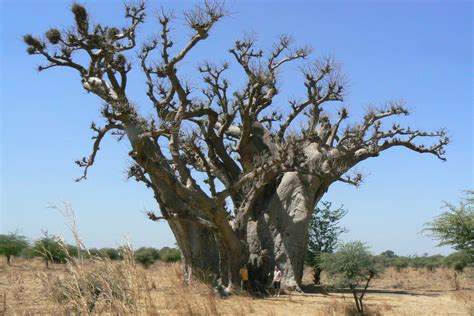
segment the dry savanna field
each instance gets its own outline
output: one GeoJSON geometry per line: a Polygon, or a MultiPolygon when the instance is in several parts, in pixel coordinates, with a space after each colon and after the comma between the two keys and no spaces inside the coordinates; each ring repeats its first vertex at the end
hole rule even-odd
{"type": "MultiPolygon", "coordinates": [[[[85,261],[81,264],[57,264],[47,268],[40,259],[16,259],[10,267],[2,257],[0,265],[0,315],[47,315],[80,314],[109,315],[127,314],[148,315],[352,315],[354,307],[352,296],[345,291],[329,292],[285,294],[278,298],[256,299],[244,294],[221,299],[216,296],[211,288],[198,282],[188,285],[183,283],[180,264],[156,263],[147,270],[131,262],[114,262],[106,260],[85,261]],[[83,280],[92,280],[94,284],[100,284],[101,293],[92,294],[92,304],[90,293],[85,293],[83,280]]],[[[457,277],[458,290],[455,289],[454,270],[439,268],[432,272],[422,269],[416,270],[409,268],[399,271],[389,268],[374,282],[365,298],[367,313],[371,315],[474,315],[474,272],[472,268],[467,269],[457,277]]],[[[304,280],[307,285],[311,283],[311,271],[306,269],[304,280]]]]}

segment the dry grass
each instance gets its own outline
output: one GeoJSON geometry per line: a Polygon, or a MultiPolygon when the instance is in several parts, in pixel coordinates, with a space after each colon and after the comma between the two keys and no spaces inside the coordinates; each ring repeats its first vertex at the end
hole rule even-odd
{"type": "Polygon", "coordinates": [[[45,290],[49,297],[61,307],[65,313],[100,314],[105,311],[110,311],[116,314],[132,313],[136,311],[136,305],[140,298],[140,290],[143,285],[140,281],[143,277],[141,273],[135,268],[135,264],[133,260],[133,253],[129,250],[124,250],[124,260],[116,263],[104,258],[92,258],[87,265],[82,261],[69,258],[65,266],[67,270],[63,273],[59,274],[41,272],[36,274],[41,281],[45,290]]]}
{"type": "MultiPolygon", "coordinates": [[[[386,268],[381,278],[374,279],[371,283],[371,288],[400,290],[421,291],[441,292],[445,291],[456,290],[455,273],[454,269],[444,268],[439,268],[430,273],[427,269],[421,269],[406,268],[398,271],[394,268],[386,268]]],[[[474,288],[474,269],[468,267],[464,273],[457,273],[457,282],[460,290],[474,288]]],[[[312,279],[311,269],[307,267],[304,273],[303,283],[311,283],[312,279]]],[[[322,284],[328,281],[324,273],[322,275],[322,284]]]]}
{"type": "MultiPolygon", "coordinates": [[[[54,315],[71,314],[73,310],[88,315],[87,303],[81,305],[81,299],[87,300],[86,291],[76,297],[73,290],[66,291],[65,284],[81,284],[87,277],[81,279],[81,275],[90,276],[97,272],[101,285],[120,280],[121,287],[126,289],[123,293],[129,293],[131,301],[127,304],[117,298],[111,299],[113,290],[105,291],[95,304],[92,314],[182,315],[352,315],[354,304],[350,295],[346,293],[284,295],[279,298],[256,299],[246,296],[235,296],[225,299],[218,299],[211,288],[198,282],[187,285],[182,281],[182,269],[180,265],[159,263],[147,270],[128,261],[120,262],[86,260],[81,266],[72,269],[83,269],[79,271],[72,270],[70,265],[55,265],[47,269],[42,261],[36,259],[27,261],[15,260],[14,266],[10,267],[4,262],[0,262],[0,308],[3,308],[2,297],[6,296],[6,315],[54,315]],[[67,292],[70,298],[65,301],[52,298],[58,289],[63,296],[67,292]],[[58,287],[54,280],[68,280],[58,287]]],[[[470,304],[474,299],[474,287],[471,269],[462,274],[464,290],[454,291],[447,282],[444,291],[439,282],[449,276],[449,271],[440,270],[431,274],[432,285],[421,271],[403,271],[399,273],[388,270],[376,284],[375,288],[382,293],[368,293],[365,303],[368,315],[469,315],[470,304]],[[410,287],[417,290],[395,289],[391,286],[402,279],[406,285],[410,277],[410,287]],[[406,294],[394,294],[395,290],[404,290],[406,294]]]]}
{"type": "MultiPolygon", "coordinates": [[[[455,272],[453,269],[445,268],[439,268],[432,272],[431,272],[426,269],[418,269],[408,268],[398,273],[394,268],[388,268],[382,279],[376,279],[373,285],[376,287],[389,288],[393,288],[398,283],[402,283],[401,288],[407,290],[443,291],[450,290],[456,290],[455,272]]],[[[468,289],[474,287],[473,269],[466,269],[465,273],[458,273],[457,280],[459,289],[468,289]]]]}
{"type": "MultiPolygon", "coordinates": [[[[76,259],[69,256],[66,264],[54,264],[47,268],[41,259],[15,260],[13,266],[8,266],[5,258],[0,264],[0,316],[5,315],[122,315],[126,314],[143,315],[355,315],[353,297],[347,293],[315,294],[301,294],[283,295],[278,298],[256,299],[246,295],[235,295],[225,299],[218,299],[213,289],[202,283],[195,281],[190,284],[183,282],[181,265],[158,263],[147,269],[135,264],[131,247],[124,247],[123,261],[117,262],[102,258],[94,258],[87,260],[76,259]]],[[[406,269],[402,271],[387,269],[381,278],[377,279],[366,296],[364,306],[367,315],[474,315],[474,285],[473,269],[468,269],[454,281],[454,271],[447,269],[440,269],[433,271],[406,269]]],[[[57,208],[64,216],[75,238],[78,249],[84,249],[76,228],[73,210],[69,203],[64,203],[64,209],[57,208]]],[[[311,271],[307,270],[302,282],[310,283],[311,271]]]]}

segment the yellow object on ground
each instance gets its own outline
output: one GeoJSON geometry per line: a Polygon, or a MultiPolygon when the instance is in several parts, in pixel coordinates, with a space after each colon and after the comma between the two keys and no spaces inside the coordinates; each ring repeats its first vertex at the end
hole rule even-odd
{"type": "Polygon", "coordinates": [[[239,274],[242,281],[248,281],[248,269],[246,268],[242,268],[239,270],[239,274]]]}

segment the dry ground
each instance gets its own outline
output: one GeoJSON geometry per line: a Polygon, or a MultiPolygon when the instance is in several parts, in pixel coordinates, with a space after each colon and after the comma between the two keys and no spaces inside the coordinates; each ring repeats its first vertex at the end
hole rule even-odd
{"type": "MultiPolygon", "coordinates": [[[[181,282],[181,267],[177,264],[156,264],[147,270],[137,267],[137,272],[144,277],[139,285],[143,297],[134,314],[145,315],[349,315],[353,305],[352,297],[346,293],[312,294],[301,294],[283,295],[279,298],[255,299],[245,296],[235,296],[225,299],[218,299],[212,294],[212,290],[201,284],[197,283],[187,286],[181,282]]],[[[470,268],[457,278],[462,289],[454,290],[453,270],[438,269],[434,272],[429,272],[424,269],[415,270],[409,269],[399,272],[389,268],[382,276],[374,282],[371,292],[366,295],[365,303],[372,315],[474,315],[474,271],[470,268]]],[[[46,269],[40,260],[14,261],[13,266],[9,267],[0,258],[0,315],[65,315],[63,306],[57,304],[48,297],[48,291],[44,283],[44,276],[55,277],[66,273],[66,266],[59,265],[46,269]]],[[[304,281],[309,282],[311,278],[309,269],[305,274],[304,281]]]]}

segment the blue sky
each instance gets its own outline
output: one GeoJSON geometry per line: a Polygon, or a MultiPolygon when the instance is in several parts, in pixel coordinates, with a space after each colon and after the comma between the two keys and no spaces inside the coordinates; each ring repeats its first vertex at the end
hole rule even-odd
{"type": "MultiPolygon", "coordinates": [[[[255,33],[262,48],[269,48],[280,34],[291,34],[297,43],[314,47],[313,57],[330,55],[340,62],[350,83],[346,101],[353,119],[361,118],[364,109],[371,105],[401,99],[406,101],[413,115],[401,119],[400,123],[430,130],[446,126],[453,141],[447,148],[448,161],[443,163],[434,157],[397,149],[384,153],[378,158],[364,162],[358,168],[369,176],[359,189],[343,184],[334,184],[324,198],[338,205],[343,204],[350,211],[342,223],[351,231],[343,236],[343,240],[361,240],[368,243],[376,254],[389,248],[400,254],[449,253],[451,248],[436,248],[436,242],[419,233],[425,223],[441,212],[442,200],[456,202],[466,189],[473,188],[473,57],[472,52],[473,6],[470,1],[244,1],[229,0],[228,7],[233,14],[217,25],[208,40],[200,45],[184,63],[183,73],[198,84],[195,67],[201,60],[233,61],[227,51],[235,40],[247,33],[255,33]]],[[[146,209],[157,209],[152,193],[141,185],[126,179],[128,144],[109,138],[104,142],[95,164],[90,170],[88,180],[78,183],[72,181],[82,173],[73,161],[90,153],[92,132],[89,127],[92,120],[100,121],[99,113],[100,101],[82,90],[78,77],[72,70],[55,69],[40,73],[34,69],[42,62],[39,57],[27,55],[21,39],[25,33],[40,35],[50,27],[68,27],[73,20],[69,10],[71,1],[1,1],[1,205],[0,232],[4,233],[15,230],[32,238],[38,238],[43,230],[70,237],[60,214],[45,207],[51,202],[70,201],[75,207],[79,229],[88,246],[117,246],[126,235],[135,246],[150,246],[159,247],[173,245],[174,239],[166,223],[150,222],[142,212],[146,209]]],[[[122,1],[89,1],[82,1],[90,10],[93,20],[106,24],[124,24],[122,1]]],[[[284,111],[288,97],[300,95],[302,83],[296,67],[289,66],[282,72],[282,91],[277,101],[284,111]]],[[[146,25],[141,28],[143,39],[159,28],[152,14],[160,5],[178,11],[193,5],[192,1],[149,1],[149,15],[146,25]]],[[[144,76],[138,71],[131,74],[129,93],[145,114],[150,109],[145,95],[144,76]]],[[[177,46],[184,44],[189,32],[183,28],[183,21],[178,19],[173,30],[177,46]]],[[[243,81],[233,69],[229,79],[237,85],[243,81]]]]}

